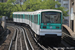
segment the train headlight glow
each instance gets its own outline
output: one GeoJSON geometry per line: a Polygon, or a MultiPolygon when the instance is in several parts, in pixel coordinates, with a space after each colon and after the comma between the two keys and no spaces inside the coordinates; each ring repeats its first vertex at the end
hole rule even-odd
{"type": "Polygon", "coordinates": [[[59,29],[59,27],[55,27],[58,29],[59,29]]]}

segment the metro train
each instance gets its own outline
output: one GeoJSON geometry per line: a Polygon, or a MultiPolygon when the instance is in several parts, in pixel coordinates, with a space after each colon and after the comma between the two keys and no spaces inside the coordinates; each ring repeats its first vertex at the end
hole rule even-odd
{"type": "Polygon", "coordinates": [[[44,37],[49,37],[47,38],[54,37],[56,38],[56,36],[58,40],[61,41],[62,31],[62,18],[63,14],[62,16],[62,11],[53,9],[42,9],[40,10],[39,10],[31,12],[13,12],[13,21],[17,23],[24,23],[30,26],[31,28],[35,33],[33,34],[34,38],[35,36],[37,40],[40,39],[44,39],[44,37]]]}

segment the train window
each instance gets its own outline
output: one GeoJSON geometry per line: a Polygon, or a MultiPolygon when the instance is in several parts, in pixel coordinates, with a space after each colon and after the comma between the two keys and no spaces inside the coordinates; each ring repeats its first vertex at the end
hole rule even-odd
{"type": "Polygon", "coordinates": [[[17,15],[16,13],[16,17],[17,19],[17,15]]]}
{"type": "Polygon", "coordinates": [[[23,19],[23,15],[20,15],[22,19],[23,19]]]}
{"type": "Polygon", "coordinates": [[[20,17],[21,19],[21,14],[20,17]]]}
{"type": "Polygon", "coordinates": [[[29,14],[29,19],[30,21],[31,17],[29,14]]]}
{"type": "Polygon", "coordinates": [[[18,16],[21,18],[21,15],[18,16]]]}
{"type": "Polygon", "coordinates": [[[27,19],[27,15],[25,15],[25,19],[27,19]]]}
{"type": "Polygon", "coordinates": [[[16,17],[17,19],[17,14],[16,17]]]}
{"type": "Polygon", "coordinates": [[[31,14],[31,23],[33,20],[33,18],[31,14]]]}
{"type": "Polygon", "coordinates": [[[61,23],[61,13],[55,12],[43,12],[42,15],[42,23],[61,23]]]}
{"type": "Polygon", "coordinates": [[[28,17],[28,21],[29,19],[29,15],[27,15],[28,17]]]}
{"type": "Polygon", "coordinates": [[[29,21],[30,19],[30,14],[29,16],[29,21]]]}
{"type": "Polygon", "coordinates": [[[17,18],[20,18],[20,15],[18,13],[17,18]]]}
{"type": "Polygon", "coordinates": [[[23,20],[23,16],[22,14],[22,18],[23,20]]]}
{"type": "Polygon", "coordinates": [[[33,22],[33,18],[31,14],[31,22],[33,22]]]}
{"type": "Polygon", "coordinates": [[[34,23],[38,24],[38,15],[34,15],[34,23]]]}
{"type": "Polygon", "coordinates": [[[16,14],[14,15],[15,17],[16,19],[16,14]]]}
{"type": "Polygon", "coordinates": [[[17,18],[19,18],[19,15],[17,15],[17,18]]]}
{"type": "Polygon", "coordinates": [[[40,16],[39,14],[39,25],[41,23],[40,16]]]}
{"type": "Polygon", "coordinates": [[[27,14],[27,18],[28,20],[28,16],[27,14]]]}
{"type": "Polygon", "coordinates": [[[31,22],[31,15],[29,15],[29,19],[31,22]]]}
{"type": "Polygon", "coordinates": [[[16,18],[18,18],[18,14],[17,13],[16,18]]]}

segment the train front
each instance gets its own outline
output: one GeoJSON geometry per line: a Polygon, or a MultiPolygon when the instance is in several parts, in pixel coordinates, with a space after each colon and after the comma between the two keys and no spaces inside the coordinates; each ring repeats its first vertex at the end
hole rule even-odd
{"type": "Polygon", "coordinates": [[[49,11],[47,12],[42,12],[41,15],[41,19],[40,30],[40,34],[43,38],[43,36],[49,38],[58,38],[58,40],[61,40],[62,32],[62,12],[54,11],[49,11]]]}

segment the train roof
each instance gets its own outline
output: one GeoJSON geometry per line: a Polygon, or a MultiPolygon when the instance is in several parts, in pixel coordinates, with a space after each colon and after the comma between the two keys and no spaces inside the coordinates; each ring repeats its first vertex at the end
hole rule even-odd
{"type": "Polygon", "coordinates": [[[61,10],[49,9],[43,9],[39,10],[31,12],[13,12],[13,14],[29,14],[34,15],[32,14],[36,15],[34,14],[40,14],[41,12],[52,11],[63,12],[61,10]]]}

